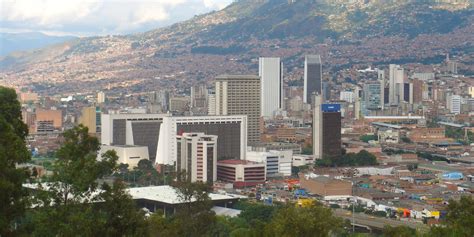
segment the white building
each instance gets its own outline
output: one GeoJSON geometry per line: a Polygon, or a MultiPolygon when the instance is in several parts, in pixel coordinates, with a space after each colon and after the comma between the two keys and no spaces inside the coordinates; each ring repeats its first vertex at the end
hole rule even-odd
{"type": "Polygon", "coordinates": [[[215,94],[208,94],[208,115],[216,115],[216,99],[215,94]]]}
{"type": "Polygon", "coordinates": [[[448,97],[449,101],[448,100],[449,106],[448,106],[449,108],[451,113],[457,114],[461,113],[461,109],[462,97],[459,95],[452,95],[448,97]]]}
{"type": "Polygon", "coordinates": [[[292,158],[292,166],[296,167],[301,166],[313,164],[315,160],[313,155],[294,155],[292,158]]]}
{"type": "Polygon", "coordinates": [[[129,165],[129,169],[131,169],[137,166],[139,161],[143,159],[149,160],[149,156],[148,147],[144,146],[124,145],[117,145],[113,146],[103,145],[104,146],[101,146],[100,156],[104,153],[109,150],[114,150],[116,153],[118,157],[117,163],[119,164],[124,163],[122,164],[127,164],[129,165]]]}
{"type": "Polygon", "coordinates": [[[283,151],[276,151],[272,150],[272,151],[267,152],[247,151],[246,160],[261,163],[265,163],[266,167],[266,177],[272,177],[281,175],[286,176],[291,176],[291,162],[292,162],[291,158],[292,150],[290,154],[286,153],[283,151]]]}
{"type": "Polygon", "coordinates": [[[172,165],[176,162],[177,152],[177,144],[176,135],[186,132],[199,132],[219,136],[219,141],[217,148],[217,157],[229,159],[244,159],[247,145],[247,118],[245,115],[225,116],[194,116],[190,117],[172,116],[168,114],[101,114],[102,131],[101,136],[101,143],[105,145],[129,145],[148,146],[149,158],[159,164],[172,165]]]}
{"type": "Polygon", "coordinates": [[[400,101],[402,101],[404,97],[403,95],[404,91],[403,85],[404,83],[404,69],[399,66],[401,65],[390,64],[389,67],[389,104],[394,105],[398,105],[400,101]]]}
{"type": "Polygon", "coordinates": [[[274,112],[282,108],[283,104],[283,92],[282,69],[282,64],[280,58],[268,57],[260,57],[259,60],[259,75],[261,78],[261,116],[266,117],[272,117],[274,112]]]}
{"type": "Polygon", "coordinates": [[[217,141],[218,137],[214,135],[206,135],[203,133],[185,133],[176,136],[177,142],[177,158],[176,167],[177,171],[183,170],[187,174],[186,178],[192,182],[213,182],[217,180],[217,141]]]}
{"type": "Polygon", "coordinates": [[[97,103],[100,104],[104,103],[106,99],[106,96],[104,92],[100,91],[97,93],[97,103]]]}
{"type": "Polygon", "coordinates": [[[355,102],[354,101],[354,92],[350,91],[341,91],[340,94],[340,100],[345,101],[351,103],[355,102]]]}

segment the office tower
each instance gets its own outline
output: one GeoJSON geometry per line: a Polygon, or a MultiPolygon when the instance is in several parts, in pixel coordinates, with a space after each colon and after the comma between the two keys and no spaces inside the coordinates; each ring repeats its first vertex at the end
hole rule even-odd
{"type": "Polygon", "coordinates": [[[214,135],[206,135],[203,133],[185,133],[176,136],[177,145],[176,171],[185,171],[187,180],[191,182],[207,182],[211,183],[217,180],[217,143],[218,137],[214,135]]]}
{"type": "Polygon", "coordinates": [[[382,109],[382,103],[381,105],[382,100],[381,89],[381,84],[379,83],[369,83],[364,85],[364,90],[363,88],[364,95],[364,99],[366,107],[366,109],[371,110],[377,110],[382,109]]]}
{"type": "Polygon", "coordinates": [[[62,129],[62,111],[60,110],[48,110],[38,109],[35,111],[36,115],[36,132],[44,132],[61,131],[62,129]]]}
{"type": "Polygon", "coordinates": [[[422,80],[418,79],[413,79],[411,84],[413,85],[412,87],[413,103],[416,104],[420,104],[423,100],[423,88],[425,83],[422,80]]]}
{"type": "Polygon", "coordinates": [[[448,96],[449,100],[449,108],[451,113],[458,114],[461,112],[461,103],[462,99],[460,95],[450,95],[452,96],[448,96]]]}
{"type": "Polygon", "coordinates": [[[340,100],[345,101],[349,103],[353,103],[354,101],[354,92],[350,91],[341,91],[340,94],[340,100]]]}
{"type": "Polygon", "coordinates": [[[326,157],[331,158],[337,158],[341,156],[341,119],[340,104],[322,104],[322,99],[320,95],[315,95],[315,102],[313,114],[313,156],[317,159],[321,159],[326,157]]]}
{"type": "Polygon", "coordinates": [[[97,94],[97,103],[100,104],[105,103],[106,97],[105,93],[101,91],[100,90],[97,94]]]}
{"type": "Polygon", "coordinates": [[[99,107],[98,107],[92,106],[94,107],[86,107],[82,109],[82,113],[79,122],[81,124],[88,128],[88,133],[93,134],[100,133],[101,123],[101,112],[99,107]]]}
{"type": "Polygon", "coordinates": [[[189,111],[190,105],[190,97],[186,97],[174,97],[170,98],[169,103],[169,111],[174,112],[182,113],[186,111],[189,111]]]}
{"type": "Polygon", "coordinates": [[[453,61],[449,61],[447,62],[448,72],[452,74],[456,74],[458,73],[457,66],[457,62],[453,61]]]}
{"type": "Polygon", "coordinates": [[[474,86],[470,86],[469,88],[468,86],[468,93],[472,99],[473,97],[474,99],[474,86]]]}
{"type": "Polygon", "coordinates": [[[329,84],[329,83],[330,82],[324,81],[322,83],[322,91],[323,99],[324,101],[328,101],[330,100],[331,92],[329,84]]]}
{"type": "Polygon", "coordinates": [[[361,90],[357,85],[354,90],[355,101],[354,104],[354,117],[357,121],[358,120],[360,119],[361,111],[361,90]]]}
{"type": "Polygon", "coordinates": [[[258,143],[260,140],[259,124],[261,108],[260,79],[258,76],[248,75],[223,75],[216,77],[215,87],[216,95],[216,115],[246,115],[248,123],[248,145],[258,143]]]}
{"type": "Polygon", "coordinates": [[[403,98],[403,90],[404,76],[404,72],[403,68],[400,67],[400,65],[390,64],[389,67],[389,101],[390,105],[398,105],[399,103],[403,98]]]}
{"type": "Polygon", "coordinates": [[[320,95],[322,94],[322,64],[320,55],[308,55],[305,57],[304,76],[304,89],[303,102],[308,104],[311,103],[312,93],[316,93],[320,95]]]}
{"type": "Polygon", "coordinates": [[[261,116],[266,117],[273,117],[273,113],[279,109],[283,108],[283,87],[282,64],[280,58],[264,57],[260,57],[259,60],[259,75],[261,79],[261,116]]]}
{"type": "Polygon", "coordinates": [[[385,106],[385,84],[386,86],[385,77],[385,71],[381,69],[376,69],[378,77],[378,81],[380,85],[380,101],[381,109],[384,110],[385,106]]]}
{"type": "Polygon", "coordinates": [[[208,91],[206,87],[207,86],[201,85],[197,86],[195,86],[191,87],[191,107],[194,108],[205,108],[207,107],[207,103],[208,91]]]}
{"type": "Polygon", "coordinates": [[[208,96],[208,107],[207,105],[208,111],[208,115],[216,115],[216,98],[214,93],[209,93],[208,96]]]}
{"type": "Polygon", "coordinates": [[[176,135],[186,132],[191,133],[202,133],[218,136],[219,140],[217,147],[217,157],[221,159],[244,159],[247,145],[247,117],[243,115],[235,116],[194,116],[190,117],[178,116],[172,116],[168,114],[102,114],[102,124],[101,143],[105,145],[123,145],[144,146],[148,147],[149,156],[151,160],[158,164],[173,165],[176,161],[177,146],[176,135]]]}
{"type": "Polygon", "coordinates": [[[412,76],[413,79],[418,79],[423,81],[434,80],[435,78],[435,74],[433,73],[414,73],[412,76]]]}

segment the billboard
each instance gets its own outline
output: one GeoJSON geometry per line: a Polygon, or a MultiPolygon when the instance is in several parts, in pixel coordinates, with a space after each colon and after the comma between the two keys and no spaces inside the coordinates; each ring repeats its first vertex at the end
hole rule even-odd
{"type": "Polygon", "coordinates": [[[325,112],[340,112],[341,108],[341,105],[339,104],[322,104],[321,107],[322,111],[325,112]]]}

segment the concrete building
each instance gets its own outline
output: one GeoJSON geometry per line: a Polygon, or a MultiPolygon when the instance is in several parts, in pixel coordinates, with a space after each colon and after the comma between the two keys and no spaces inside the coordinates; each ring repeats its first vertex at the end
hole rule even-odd
{"type": "Polygon", "coordinates": [[[208,111],[208,115],[216,115],[216,98],[214,93],[210,94],[208,94],[208,107],[207,105],[208,111]]]}
{"type": "Polygon", "coordinates": [[[44,132],[61,131],[63,123],[62,112],[61,110],[50,110],[38,109],[35,111],[36,117],[36,123],[35,121],[36,132],[44,132]]]}
{"type": "Polygon", "coordinates": [[[97,103],[100,104],[105,103],[106,99],[106,96],[104,92],[103,91],[99,91],[97,94],[97,103]]]}
{"type": "Polygon", "coordinates": [[[458,95],[452,95],[448,97],[449,108],[451,113],[457,114],[461,113],[461,109],[462,97],[458,95]]]}
{"type": "Polygon", "coordinates": [[[366,109],[371,110],[378,110],[382,109],[383,105],[382,104],[381,84],[379,83],[366,83],[368,84],[364,84],[364,90],[363,88],[364,96],[364,100],[366,109]]]}
{"type": "Polygon", "coordinates": [[[473,97],[474,99],[474,86],[470,86],[469,88],[468,86],[468,93],[472,99],[473,97]]]}
{"type": "Polygon", "coordinates": [[[218,137],[214,135],[206,135],[203,133],[184,133],[181,135],[177,135],[176,139],[177,141],[177,156],[176,169],[178,172],[182,170],[186,172],[186,178],[192,182],[206,182],[211,183],[217,180],[217,141],[218,137]]]}
{"type": "Polygon", "coordinates": [[[349,181],[337,179],[332,178],[324,176],[315,176],[313,177],[309,175],[300,175],[300,186],[305,189],[310,193],[323,197],[330,196],[352,196],[352,183],[349,181]]]}
{"type": "Polygon", "coordinates": [[[208,91],[206,87],[207,86],[201,85],[197,86],[195,86],[191,87],[191,101],[190,106],[193,108],[205,108],[207,107],[207,103],[208,91]]]}
{"type": "Polygon", "coordinates": [[[316,159],[321,159],[325,157],[339,157],[341,154],[341,119],[340,104],[322,104],[320,95],[315,95],[315,105],[313,113],[313,154],[316,159]]]}
{"type": "Polygon", "coordinates": [[[261,79],[261,116],[271,118],[269,117],[273,117],[273,113],[279,109],[283,108],[283,87],[282,64],[280,58],[262,57],[259,60],[259,75],[261,79]]]}
{"type": "Polygon", "coordinates": [[[21,96],[19,96],[20,98],[20,102],[24,103],[29,102],[38,102],[38,95],[37,93],[29,92],[25,92],[27,93],[22,93],[18,94],[21,96]]]}
{"type": "Polygon", "coordinates": [[[99,107],[98,107],[92,106],[94,107],[86,107],[82,109],[82,113],[79,122],[81,124],[88,128],[89,133],[92,134],[100,133],[101,123],[101,112],[99,107]]]}
{"type": "Polygon", "coordinates": [[[216,115],[246,115],[248,123],[248,144],[254,144],[260,141],[260,130],[259,125],[261,109],[261,100],[260,79],[258,76],[248,75],[221,75],[216,78],[215,86],[216,96],[216,115]]]}
{"type": "MultiPolygon", "coordinates": [[[[285,153],[281,151],[257,152],[258,151],[247,151],[246,160],[255,162],[260,163],[265,163],[266,167],[266,177],[283,176],[291,176],[291,166],[292,162],[291,157],[293,155],[285,156],[285,153]]],[[[290,149],[291,155],[292,153],[290,149]]]]}
{"type": "Polygon", "coordinates": [[[354,101],[354,92],[350,91],[341,91],[340,94],[340,100],[345,101],[349,103],[354,103],[355,99],[354,101]]]}
{"type": "Polygon", "coordinates": [[[266,179],[266,168],[264,163],[258,163],[250,161],[244,160],[221,160],[217,162],[217,179],[226,182],[233,183],[234,187],[244,187],[253,186],[264,183],[266,179]]]}
{"type": "Polygon", "coordinates": [[[401,100],[402,100],[403,96],[404,71],[405,70],[399,66],[401,65],[390,64],[389,67],[389,104],[392,105],[398,105],[401,100]]]}
{"type": "Polygon", "coordinates": [[[120,164],[127,164],[129,165],[129,169],[132,169],[137,166],[139,161],[143,159],[148,160],[149,160],[149,156],[148,147],[144,146],[124,145],[112,145],[114,146],[106,145],[102,145],[100,154],[102,154],[106,152],[106,151],[113,150],[115,151],[118,157],[117,163],[120,164]]]}
{"type": "Polygon", "coordinates": [[[314,93],[318,93],[316,94],[322,95],[322,64],[320,55],[305,55],[304,78],[304,89],[303,102],[309,104],[311,103],[312,95],[314,93]]]}
{"type": "Polygon", "coordinates": [[[162,164],[171,165],[175,164],[177,155],[177,144],[176,135],[187,132],[192,133],[204,133],[208,135],[214,135],[218,136],[219,140],[217,147],[217,157],[229,159],[244,159],[247,145],[247,119],[245,115],[233,116],[195,116],[191,117],[181,116],[172,116],[168,114],[102,114],[101,119],[102,126],[101,139],[102,144],[107,145],[136,145],[148,147],[149,155],[150,159],[158,164],[162,164]]]}
{"type": "Polygon", "coordinates": [[[171,97],[169,103],[169,111],[173,112],[177,112],[181,113],[189,110],[191,98],[189,97],[171,97]]]}

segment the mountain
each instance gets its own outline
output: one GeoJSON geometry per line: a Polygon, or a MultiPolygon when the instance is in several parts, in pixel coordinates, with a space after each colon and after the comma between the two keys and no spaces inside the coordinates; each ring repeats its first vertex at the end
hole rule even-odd
{"type": "Polygon", "coordinates": [[[257,73],[256,59],[260,56],[278,56],[283,58],[288,77],[297,77],[305,54],[317,53],[322,55],[326,70],[334,72],[340,68],[361,64],[370,64],[416,62],[440,62],[446,53],[459,56],[461,70],[474,71],[474,17],[473,2],[466,0],[308,0],[240,0],[233,3],[223,10],[197,16],[191,19],[168,27],[133,35],[81,38],[29,52],[12,54],[0,59],[0,83],[18,86],[33,85],[38,89],[53,93],[87,91],[108,87],[114,90],[125,90],[129,92],[159,89],[163,87],[187,88],[197,81],[209,82],[215,75],[223,73],[257,73]]]}
{"type": "Polygon", "coordinates": [[[17,33],[0,33],[0,56],[4,56],[16,51],[26,51],[41,48],[46,46],[60,43],[71,40],[77,38],[73,36],[53,36],[45,34],[39,32],[17,33]]]}

